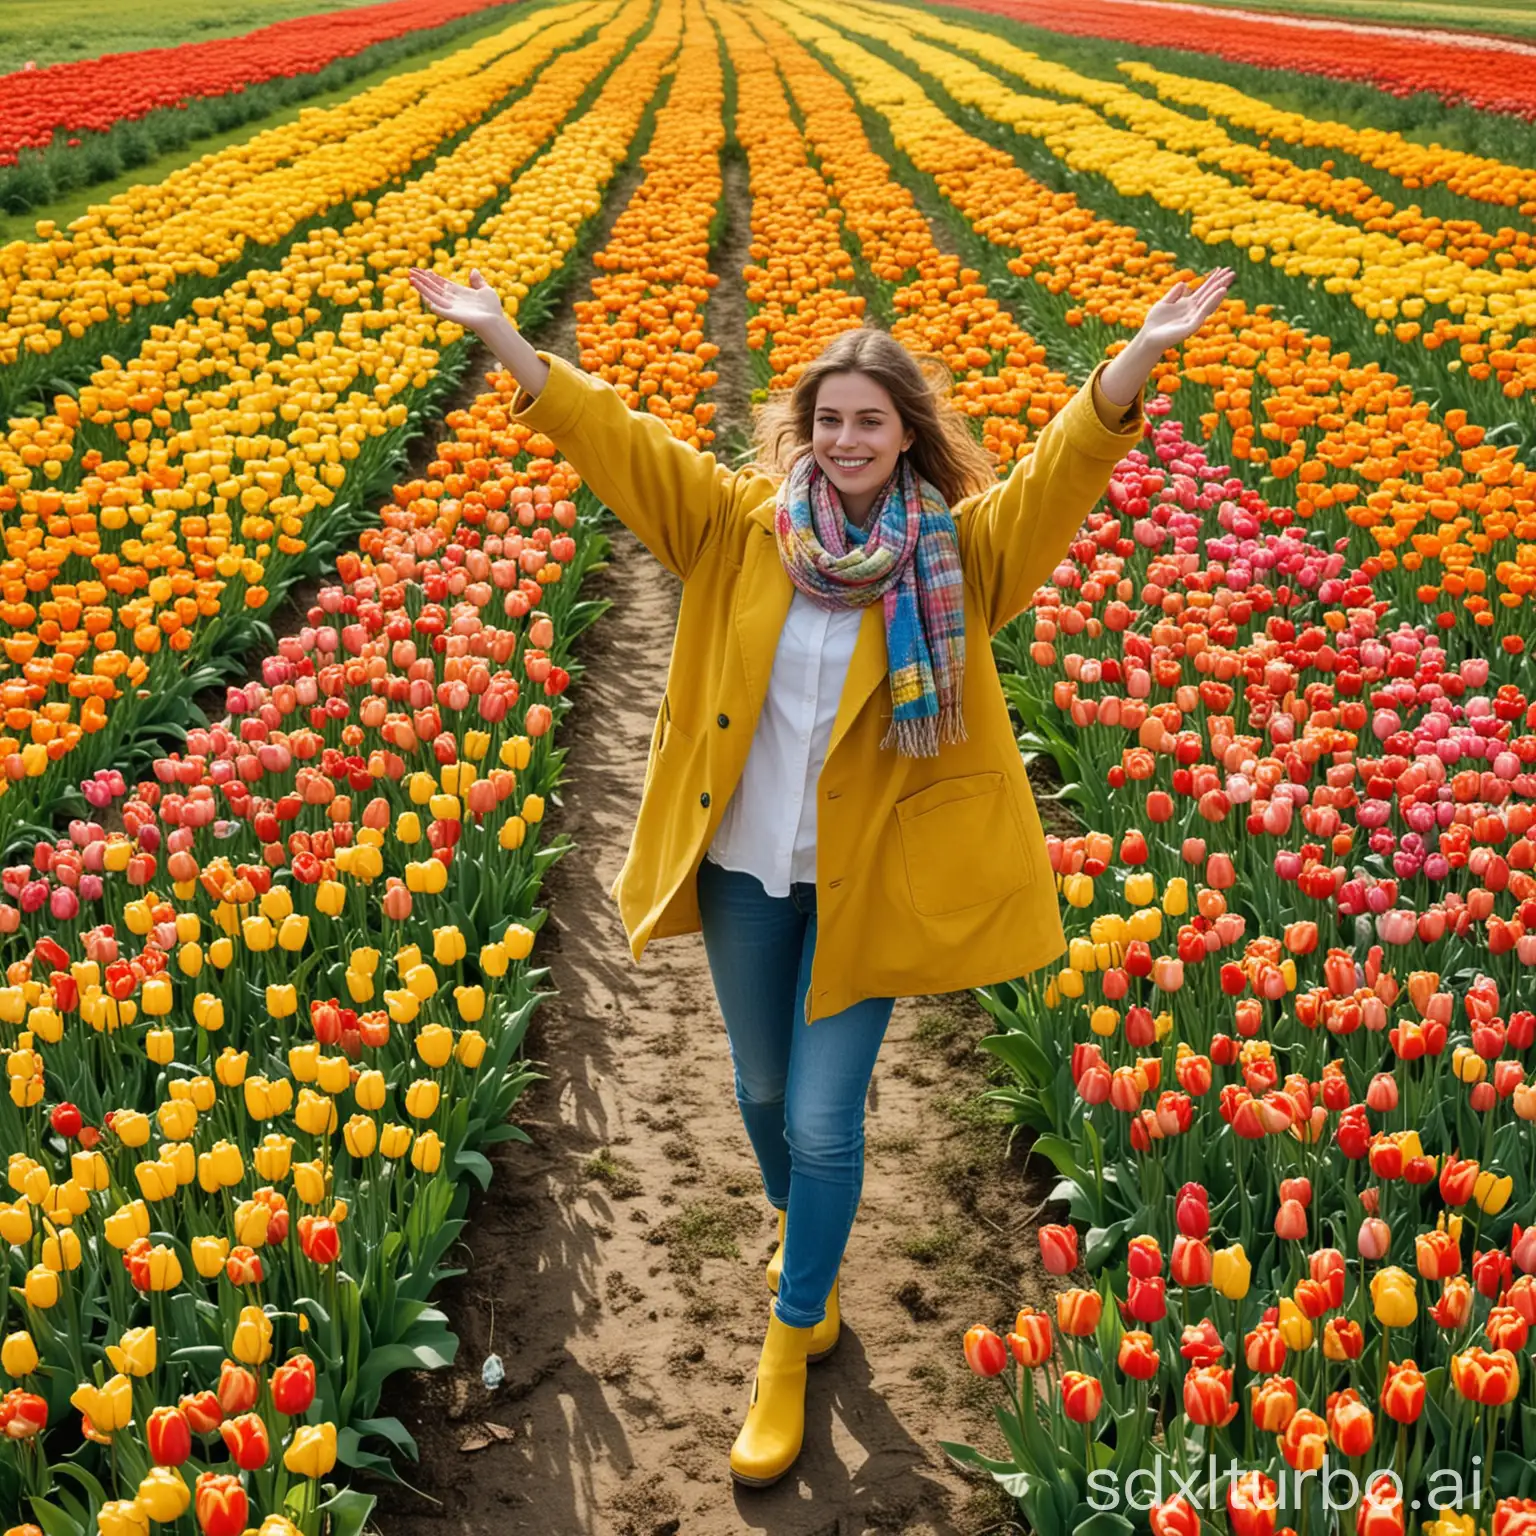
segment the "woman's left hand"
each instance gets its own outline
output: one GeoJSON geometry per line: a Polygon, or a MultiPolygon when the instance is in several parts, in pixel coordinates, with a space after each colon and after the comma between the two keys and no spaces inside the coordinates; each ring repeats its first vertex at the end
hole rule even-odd
{"type": "Polygon", "coordinates": [[[1222,268],[1213,272],[1193,291],[1182,281],[1175,284],[1147,312],[1140,330],[1107,366],[1099,381],[1106,398],[1115,406],[1127,406],[1141,395],[1154,367],[1168,349],[1180,345],[1198,331],[1225,298],[1235,276],[1233,269],[1222,268]]]}
{"type": "Polygon", "coordinates": [[[1147,312],[1137,338],[1149,353],[1157,354],[1181,344],[1199,330],[1224,299],[1235,277],[1234,269],[1222,268],[1213,272],[1193,291],[1183,280],[1175,284],[1147,312]]]}

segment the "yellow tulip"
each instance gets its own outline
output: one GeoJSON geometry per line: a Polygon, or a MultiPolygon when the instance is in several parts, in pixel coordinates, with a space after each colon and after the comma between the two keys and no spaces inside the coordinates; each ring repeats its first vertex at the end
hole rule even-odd
{"type": "Polygon", "coordinates": [[[145,1037],[145,1051],[149,1059],[157,1065],[168,1065],[174,1058],[175,1041],[173,1031],[166,1028],[147,1030],[145,1037]]]}
{"type": "Polygon", "coordinates": [[[254,953],[263,953],[273,948],[276,937],[272,922],[264,915],[252,915],[244,918],[241,923],[241,936],[246,949],[254,953]]]}
{"type": "Polygon", "coordinates": [[[230,938],[222,936],[213,941],[208,947],[207,956],[209,963],[218,969],[225,969],[232,963],[234,956],[234,948],[230,938]]]}
{"type": "Polygon", "coordinates": [[[349,1153],[355,1158],[364,1159],[372,1155],[378,1146],[378,1131],[375,1122],[366,1115],[359,1114],[350,1117],[343,1127],[344,1142],[349,1153]]]}
{"type": "Polygon", "coordinates": [[[309,917],[299,914],[291,914],[282,920],[277,933],[277,941],[280,948],[289,952],[301,951],[308,939],[309,929],[309,917]]]}
{"type": "Polygon", "coordinates": [[[136,1200],[121,1206],[106,1218],[103,1224],[104,1234],[111,1245],[121,1251],[125,1249],[138,1238],[148,1236],[151,1229],[151,1219],[144,1200],[136,1200]]]}
{"type": "Polygon", "coordinates": [[[301,1089],[295,1114],[295,1121],[299,1128],[307,1134],[315,1136],[328,1135],[336,1129],[337,1113],[334,1100],[326,1095],[306,1087],[301,1089]]]}
{"type": "Polygon", "coordinates": [[[45,1224],[46,1235],[41,1250],[42,1263],[49,1269],[56,1272],[72,1272],[81,1266],[83,1255],[79,1235],[71,1228],[66,1227],[61,1230],[45,1224]]]}
{"type": "Polygon", "coordinates": [[[175,1141],[181,1141],[191,1137],[194,1132],[199,1118],[196,1106],[188,1100],[171,1099],[158,1106],[156,1115],[162,1134],[175,1141]]]}
{"type": "Polygon", "coordinates": [[[420,1010],[420,998],[410,989],[394,989],[385,991],[384,999],[391,1022],[402,1024],[408,1024],[414,1021],[420,1010]]]}
{"type": "Polygon", "coordinates": [[[397,1160],[405,1156],[412,1144],[413,1134],[408,1127],[391,1122],[383,1127],[380,1134],[380,1152],[386,1159],[397,1160]]]}
{"type": "Polygon", "coordinates": [[[298,1476],[317,1479],[326,1475],[334,1469],[337,1455],[337,1432],[334,1424],[328,1422],[317,1425],[304,1424],[296,1427],[290,1444],[284,1455],[284,1464],[288,1471],[298,1476]]]}
{"type": "Polygon", "coordinates": [[[504,821],[498,834],[498,845],[505,851],[515,851],[523,846],[526,839],[527,824],[521,816],[511,815],[504,821]]]}
{"type": "Polygon", "coordinates": [[[284,885],[273,885],[262,896],[258,904],[260,913],[275,925],[280,924],[294,913],[294,906],[291,889],[284,885]]]}
{"type": "Polygon", "coordinates": [[[345,1055],[320,1057],[317,1065],[316,1084],[322,1092],[333,1096],[344,1093],[351,1083],[352,1065],[345,1055]]]}
{"type": "Polygon", "coordinates": [[[105,1346],[105,1351],[114,1370],[131,1377],[146,1377],[154,1371],[157,1361],[157,1341],[154,1326],[129,1329],[122,1334],[118,1344],[105,1346]]]}
{"type": "Polygon", "coordinates": [[[330,880],[322,880],[316,887],[316,905],[321,914],[330,917],[339,917],[345,908],[346,888],[341,882],[330,880]]]}
{"type": "Polygon", "coordinates": [[[385,1100],[387,1086],[383,1073],[376,1069],[369,1069],[360,1073],[354,1088],[354,1096],[359,1107],[365,1110],[376,1111],[382,1108],[385,1100]]]}
{"type": "Polygon", "coordinates": [[[1502,1211],[1511,1197],[1513,1189],[1513,1180],[1511,1176],[1498,1176],[1485,1169],[1479,1173],[1474,1185],[1474,1200],[1485,1214],[1496,1215],[1502,1211]]]}
{"type": "Polygon", "coordinates": [[[203,1235],[193,1237],[189,1244],[194,1265],[200,1277],[210,1280],[216,1278],[222,1270],[227,1259],[230,1245],[227,1238],[203,1235]]]}
{"type": "Polygon", "coordinates": [[[323,1160],[318,1158],[312,1161],[295,1163],[291,1169],[295,1193],[302,1202],[309,1205],[320,1205],[327,1199],[330,1185],[329,1169],[323,1160]]]}
{"type": "Polygon", "coordinates": [[[252,1201],[243,1201],[236,1208],[233,1225],[236,1243],[256,1250],[264,1246],[271,1217],[271,1208],[262,1202],[252,1201]]]}
{"type": "Polygon", "coordinates": [[[395,837],[399,842],[408,846],[417,843],[421,836],[421,827],[419,815],[413,811],[402,811],[398,816],[395,827],[395,837]]]}
{"type": "Polygon", "coordinates": [[[179,1186],[174,1165],[157,1159],[141,1161],[134,1165],[134,1175],[143,1199],[153,1203],[173,1197],[179,1186]]]}
{"type": "Polygon", "coordinates": [[[440,1101],[440,1085],[433,1079],[417,1079],[410,1086],[406,1095],[405,1105],[407,1113],[416,1119],[428,1119],[435,1113],[440,1101]]]}
{"type": "Polygon", "coordinates": [[[379,949],[372,947],[358,947],[351,952],[348,963],[350,968],[365,976],[371,976],[375,974],[380,958],[379,949]]]}
{"type": "Polygon", "coordinates": [[[71,1404],[90,1417],[93,1427],[103,1434],[111,1434],[128,1426],[132,1421],[132,1382],[128,1376],[118,1373],[100,1387],[90,1383],[82,1383],[70,1397],[71,1404]]]}
{"type": "Polygon", "coordinates": [[[74,1152],[71,1157],[72,1178],[82,1189],[95,1192],[107,1189],[110,1184],[111,1169],[105,1158],[98,1150],[74,1152]]]}
{"type": "Polygon", "coordinates": [[[463,934],[457,926],[436,927],[433,931],[434,944],[433,953],[434,961],[440,965],[450,965],[462,960],[466,956],[467,946],[463,934]]]}
{"type": "Polygon", "coordinates": [[[147,1508],[136,1499],[132,1500],[110,1500],[102,1505],[97,1515],[97,1536],[149,1536],[149,1522],[151,1517],[147,1508]]]}
{"type": "MultiPolygon", "coordinates": [[[[215,1064],[215,1069],[219,1082],[226,1087],[240,1087],[243,1083],[247,1072],[249,1056],[247,1052],[237,1052],[231,1047],[225,1047],[221,1052],[215,1064]]],[[[222,1012],[220,1012],[220,1023],[222,1026],[222,1012]]]]}
{"type": "Polygon", "coordinates": [[[1371,1293],[1375,1316],[1386,1327],[1408,1327],[1415,1321],[1417,1314],[1415,1282],[1407,1272],[1395,1265],[1379,1270],[1371,1279],[1371,1293]]]}
{"type": "Polygon", "coordinates": [[[111,1131],[126,1148],[141,1148],[149,1140],[151,1129],[149,1117],[136,1110],[126,1109],[117,1112],[113,1117],[111,1131]]]}
{"type": "Polygon", "coordinates": [[[240,1312],[234,1332],[231,1353],[235,1359],[248,1366],[255,1366],[263,1363],[271,1356],[273,1328],[271,1321],[260,1307],[248,1304],[240,1312]]]}
{"type": "Polygon", "coordinates": [[[412,1165],[422,1172],[430,1175],[436,1172],[440,1166],[442,1151],[442,1143],[436,1132],[431,1130],[426,1130],[417,1137],[411,1152],[412,1165]]]}
{"type": "Polygon", "coordinates": [[[266,989],[266,1008],[271,1017],[280,1019],[293,1016],[297,1012],[298,1004],[296,988],[290,984],[269,984],[266,989]]]}
{"type": "Polygon", "coordinates": [[[1185,915],[1188,910],[1188,885],[1186,877],[1178,876],[1170,879],[1164,888],[1162,903],[1162,911],[1171,918],[1185,915]]]}
{"type": "Polygon", "coordinates": [[[39,1356],[31,1335],[26,1330],[19,1330],[8,1335],[0,1345],[0,1367],[13,1379],[23,1378],[37,1369],[39,1362],[39,1356]]]}
{"type": "Polygon", "coordinates": [[[266,1135],[258,1146],[253,1149],[253,1163],[259,1177],[270,1183],[276,1183],[287,1177],[290,1168],[293,1143],[293,1137],[273,1132],[266,1135]]]}
{"type": "Polygon", "coordinates": [[[28,1270],[25,1276],[23,1290],[26,1303],[39,1310],[49,1310],[58,1303],[60,1292],[60,1285],[57,1272],[40,1263],[28,1270]]]}
{"type": "Polygon", "coordinates": [[[452,1055],[454,1042],[452,1032],[446,1026],[429,1022],[416,1036],[415,1045],[418,1056],[425,1065],[435,1070],[444,1067],[452,1055]]]}
{"type": "Polygon", "coordinates": [[[185,1514],[191,1503],[191,1492],[179,1471],[172,1467],[156,1466],[150,1470],[138,1485],[137,1503],[150,1519],[161,1524],[174,1523],[185,1514]]]}
{"type": "Polygon", "coordinates": [[[460,1019],[467,1023],[478,1023],[484,1016],[486,1001],[484,988],[478,985],[470,986],[459,985],[454,988],[454,995],[460,1019]]]}
{"type": "Polygon", "coordinates": [[[486,974],[496,979],[505,975],[510,963],[510,957],[505,947],[497,941],[481,947],[479,958],[480,969],[486,974]]]}

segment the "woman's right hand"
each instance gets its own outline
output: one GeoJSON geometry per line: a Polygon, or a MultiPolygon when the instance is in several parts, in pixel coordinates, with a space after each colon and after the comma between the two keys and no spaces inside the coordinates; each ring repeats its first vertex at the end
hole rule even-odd
{"type": "Polygon", "coordinates": [[[505,318],[502,300],[477,269],[472,269],[468,286],[457,283],[433,271],[415,267],[408,270],[410,280],[424,304],[440,318],[453,322],[482,335],[487,327],[505,318]]]}

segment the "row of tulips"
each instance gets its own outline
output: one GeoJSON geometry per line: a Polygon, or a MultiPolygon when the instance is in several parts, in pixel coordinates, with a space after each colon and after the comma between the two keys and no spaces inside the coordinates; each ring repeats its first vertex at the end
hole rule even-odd
{"type": "Polygon", "coordinates": [[[723,84],[717,37],[696,0],[682,0],[682,35],[664,102],[655,113],[653,132],[641,160],[647,173],[612,227],[606,247],[593,258],[600,271],[591,284],[591,297],[574,305],[580,366],[611,384],[630,407],[661,418],[678,439],[700,448],[713,441],[714,402],[701,398],[719,379],[711,364],[720,348],[704,338],[703,309],[719,278],[709,270],[708,254],[720,224],[723,84]]]}
{"type": "Polygon", "coordinates": [[[1285,306],[1305,283],[1309,306],[1359,355],[1384,355],[1420,382],[1477,407],[1490,427],[1514,416],[1528,432],[1534,419],[1522,398],[1536,376],[1536,352],[1515,345],[1536,319],[1536,294],[1527,265],[1492,261],[1481,247],[1457,255],[1443,243],[1404,242],[1374,221],[1365,229],[1276,194],[1268,186],[1229,179],[1236,166],[1266,166],[1282,157],[1233,143],[1219,124],[1192,121],[1131,91],[1046,62],[987,31],[930,17],[914,20],[908,7],[872,4],[830,9],[824,4],[811,10],[858,31],[867,31],[943,86],[953,101],[1009,129],[1043,161],[1045,174],[1089,179],[1089,197],[1100,207],[1125,205],[1131,221],[1163,238],[1162,224],[1148,222],[1143,206],[1161,210],[1169,225],[1199,246],[1232,245],[1247,256],[1249,298],[1285,306]],[[1448,339],[1467,342],[1466,379],[1446,381],[1440,353],[1448,339]],[[1060,100],[1012,87],[1018,79],[1080,99],[1060,100]],[[1126,118],[1128,127],[1114,126],[1103,114],[1126,118]]]}
{"type": "Polygon", "coordinates": [[[122,120],[141,118],[156,109],[173,108],[191,98],[219,96],[280,77],[318,72],[331,62],[406,33],[440,25],[484,8],[484,0],[434,0],[428,5],[393,1],[288,20],[234,38],[116,54],[0,75],[0,163],[14,162],[20,149],[44,147],[59,133],[104,132],[122,120]]]}
{"type": "MultiPolygon", "coordinates": [[[[1414,27],[1329,25],[1314,17],[1300,23],[1271,15],[1226,14],[1214,9],[1196,29],[1178,34],[1177,47],[1275,71],[1368,83],[1396,96],[1432,96],[1431,109],[1446,103],[1464,103],[1478,110],[1536,122],[1536,88],[1530,68],[1530,45],[1491,47],[1482,37],[1457,41],[1440,32],[1430,47],[1414,27]]],[[[1168,47],[1167,27],[1133,0],[1088,0],[1066,12],[1044,0],[964,0],[963,9],[983,10],[1060,33],[1112,39],[1126,49],[1168,47]]]]}
{"type": "MultiPolygon", "coordinates": [[[[1286,111],[1224,82],[1158,68],[1134,58],[1117,66],[1126,78],[1151,89],[1158,98],[1207,113],[1252,138],[1285,144],[1293,154],[1339,155],[1344,162],[1383,173],[1401,190],[1387,195],[1423,199],[1441,189],[1483,209],[1458,207],[1458,212],[1476,212],[1489,221],[1514,210],[1527,219],[1536,213],[1536,172],[1523,165],[1438,145],[1424,145],[1399,133],[1286,111]]],[[[1425,216],[1422,238],[1456,239],[1452,221],[1425,216]]],[[[1527,232],[1500,224],[1497,249],[1510,249],[1527,232]]],[[[1411,230],[1412,208],[1402,208],[1387,216],[1411,230]]],[[[1333,171],[1337,166],[1324,160],[1318,168],[1333,171]]]]}
{"type": "Polygon", "coordinates": [[[81,395],[40,420],[15,419],[1,458],[12,472],[0,498],[16,580],[0,618],[18,632],[7,638],[6,707],[0,828],[7,843],[85,771],[120,763],[167,719],[185,716],[211,665],[225,666],[247,650],[283,591],[356,528],[408,435],[463,368],[468,349],[461,329],[424,313],[403,273],[410,264],[475,264],[498,282],[515,308],[562,267],[627,150],[676,41],[666,18],[616,66],[645,10],[633,0],[589,44],[558,55],[528,93],[415,180],[361,210],[351,225],[314,231],[275,270],[254,272],[147,342],[136,360],[104,370],[81,395]],[[262,369],[252,368],[252,331],[269,328],[273,344],[262,369]],[[96,577],[77,580],[78,557],[91,559],[96,577]]]}
{"type": "MultiPolygon", "coordinates": [[[[1435,411],[1390,373],[1364,366],[1264,306],[1230,298],[1176,360],[1164,360],[1155,383],[1191,434],[1198,429],[1210,452],[1256,468],[1257,488],[1274,499],[1294,486],[1293,516],[1308,522],[1336,506],[1345,507],[1354,564],[1377,563],[1393,593],[1438,607],[1437,621],[1465,612],[1483,633],[1481,648],[1503,669],[1526,649],[1533,556],[1527,543],[1536,497],[1514,444],[1503,445],[1459,409],[1435,411]]],[[[1038,334],[1085,369],[1126,332],[1181,270],[1167,251],[1150,250],[1135,227],[1087,215],[1069,192],[1052,192],[1026,174],[1006,151],[963,129],[935,105],[922,84],[883,57],[884,43],[863,46],[804,13],[772,6],[853,84],[878,145],[905,173],[932,186],[965,222],[960,232],[988,281],[1028,310],[1038,334]]]]}
{"type": "Polygon", "coordinates": [[[507,7],[492,0],[435,0],[428,5],[387,2],[279,24],[217,43],[186,44],[22,70],[0,78],[0,210],[17,215],[142,166],[156,157],[271,114],[432,49],[443,47],[462,34],[494,23],[507,7]]]}
{"type": "Polygon", "coordinates": [[[103,353],[121,357],[138,352],[154,324],[188,315],[197,300],[212,300],[254,267],[275,268],[306,233],[326,222],[345,227],[359,216],[356,206],[398,189],[453,151],[486,116],[505,107],[555,55],[579,40],[603,7],[551,4],[424,68],[398,74],[327,109],[310,111],[92,207],[61,229],[54,220],[38,220],[35,240],[15,240],[0,250],[0,410],[10,416],[52,379],[85,379],[102,366],[103,353]]]}
{"type": "Polygon", "coordinates": [[[512,380],[502,375],[453,424],[423,479],[397,485],[392,502],[252,682],[228,691],[226,719],[196,732],[137,786],[104,771],[84,787],[94,811],[5,873],[0,917],[7,1094],[0,1100],[9,1198],[0,1207],[8,1285],[0,1291],[1,1501],[53,1536],[126,1536],[187,1519],[208,1536],[362,1531],[373,1499],[344,1486],[347,1469],[390,1470],[392,1455],[414,1451],[403,1425],[376,1412],[390,1374],[451,1362],[457,1342],[429,1300],[462,1224],[469,1183],[489,1180],[486,1146],[521,1134],[506,1117],[530,1078],[518,1053],[542,972],[529,969],[541,875],[561,845],[540,843],[545,806],[561,765],[550,736],[565,707],[570,642],[602,609],[577,590],[606,541],[578,524],[579,482],[547,441],[510,418],[512,380]]]}

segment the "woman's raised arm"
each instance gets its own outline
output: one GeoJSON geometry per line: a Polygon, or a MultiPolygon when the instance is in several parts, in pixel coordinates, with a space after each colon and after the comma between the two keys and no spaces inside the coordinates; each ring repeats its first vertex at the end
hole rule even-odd
{"type": "Polygon", "coordinates": [[[675,437],[659,417],[631,410],[612,386],[553,355],[537,351],[506,316],[500,298],[475,270],[468,287],[414,267],[409,275],[424,303],[441,317],[475,331],[519,385],[512,407],[517,420],[550,436],[587,485],[668,569],[685,578],[728,511],[746,475],[725,469],[710,453],[699,451],[675,437]]]}
{"type": "Polygon", "coordinates": [[[1193,291],[1180,281],[1151,308],[1135,338],[1113,359],[1099,366],[1067,407],[1044,428],[1031,454],[1004,480],[955,508],[961,555],[967,579],[979,595],[993,633],[1023,610],[1067,550],[1075,533],[1107,486],[1116,461],[1139,442],[1142,428],[1135,414],[1124,427],[1106,418],[1100,399],[1110,408],[1109,417],[1138,399],[1155,363],[1169,347],[1177,346],[1196,331],[1223,300],[1234,275],[1230,269],[1218,269],[1193,291]]]}

